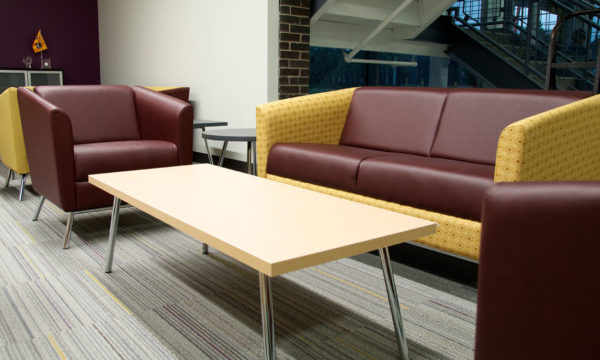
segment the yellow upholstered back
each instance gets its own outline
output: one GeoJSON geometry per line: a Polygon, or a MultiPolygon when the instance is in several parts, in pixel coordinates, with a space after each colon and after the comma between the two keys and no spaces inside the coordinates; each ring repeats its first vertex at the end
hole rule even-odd
{"type": "Polygon", "coordinates": [[[17,97],[17,88],[11,87],[4,91],[0,96],[0,156],[4,164],[19,174],[29,174],[29,169],[25,148],[17,97]]]}
{"type": "Polygon", "coordinates": [[[257,176],[266,177],[266,164],[269,151],[274,144],[284,142],[297,142],[312,143],[335,144],[339,143],[355,88],[340,90],[308,95],[266,103],[256,107],[257,155],[257,176]]]}
{"type": "Polygon", "coordinates": [[[504,129],[499,139],[496,157],[495,182],[510,181],[583,180],[600,180],[600,95],[596,95],[530,117],[514,123],[504,129]]]}

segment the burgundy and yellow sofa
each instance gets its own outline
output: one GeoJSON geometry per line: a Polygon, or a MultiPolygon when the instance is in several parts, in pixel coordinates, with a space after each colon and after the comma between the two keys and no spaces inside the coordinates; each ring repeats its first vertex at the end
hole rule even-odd
{"type": "Polygon", "coordinates": [[[452,89],[363,87],[328,92],[266,103],[256,107],[258,175],[275,180],[434,221],[440,225],[436,234],[416,241],[420,244],[471,259],[478,260],[481,228],[481,204],[486,190],[496,182],[542,181],[547,180],[600,180],[600,97],[583,92],[483,89],[452,89]]]}

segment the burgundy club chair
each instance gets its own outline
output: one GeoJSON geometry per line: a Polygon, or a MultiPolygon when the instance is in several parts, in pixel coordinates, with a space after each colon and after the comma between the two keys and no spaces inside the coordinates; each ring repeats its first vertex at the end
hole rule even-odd
{"type": "Polygon", "coordinates": [[[496,184],[487,192],[482,212],[482,236],[479,265],[475,360],[598,359],[600,355],[600,308],[597,303],[600,296],[600,236],[598,229],[600,222],[600,181],[584,182],[525,182],[496,184]]]}
{"type": "Polygon", "coordinates": [[[40,86],[31,91],[25,88],[18,88],[18,98],[26,150],[28,158],[33,189],[41,195],[40,201],[33,220],[37,219],[46,198],[68,214],[63,248],[68,248],[74,215],[79,212],[111,206],[114,197],[88,183],[88,174],[132,170],[190,164],[192,160],[193,114],[192,106],[186,102],[145,88],[116,85],[75,85],[71,86],[40,86]]]}

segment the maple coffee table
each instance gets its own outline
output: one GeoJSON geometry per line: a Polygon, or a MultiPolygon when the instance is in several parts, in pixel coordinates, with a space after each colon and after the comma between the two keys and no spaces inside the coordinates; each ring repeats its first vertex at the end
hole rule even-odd
{"type": "Polygon", "coordinates": [[[437,225],[429,221],[378,208],[207,164],[181,166],[90,175],[89,182],[115,196],[109,235],[109,250],[105,271],[111,272],[118,222],[120,204],[122,200],[258,271],[260,292],[265,359],[276,359],[270,277],[379,249],[397,342],[402,360],[409,358],[389,255],[388,247],[400,243],[435,233],[437,225]],[[164,186],[174,182],[175,186],[164,186]]]}

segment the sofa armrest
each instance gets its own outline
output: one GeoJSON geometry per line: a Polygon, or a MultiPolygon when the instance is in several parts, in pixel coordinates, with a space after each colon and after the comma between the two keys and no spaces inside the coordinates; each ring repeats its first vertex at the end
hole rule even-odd
{"type": "Polygon", "coordinates": [[[72,211],[76,209],[76,195],[74,185],[75,177],[73,143],[71,122],[67,114],[62,110],[35,93],[25,88],[18,88],[18,100],[22,127],[33,187],[37,191],[65,211],[72,211]]]}
{"type": "Polygon", "coordinates": [[[172,142],[177,146],[178,156],[178,165],[191,164],[192,160],[193,132],[193,110],[191,105],[181,100],[141,87],[134,87],[136,110],[137,113],[141,138],[147,140],[163,140],[172,142]]]}
{"type": "Polygon", "coordinates": [[[268,154],[274,144],[284,142],[293,142],[335,144],[339,142],[355,88],[346,89],[303,96],[261,104],[256,107],[257,146],[257,169],[258,176],[265,177],[268,154]]]}
{"type": "Polygon", "coordinates": [[[495,182],[562,180],[600,180],[600,95],[596,95],[530,117],[514,123],[505,128],[502,132],[499,139],[496,156],[495,177],[495,182]]]}
{"type": "Polygon", "coordinates": [[[588,182],[528,182],[495,184],[487,193],[483,204],[480,259],[479,266],[475,360],[514,359],[586,359],[597,358],[600,348],[600,332],[597,325],[600,314],[597,300],[600,295],[600,284],[598,280],[600,245],[597,232],[600,209],[600,181],[588,182]]]}

